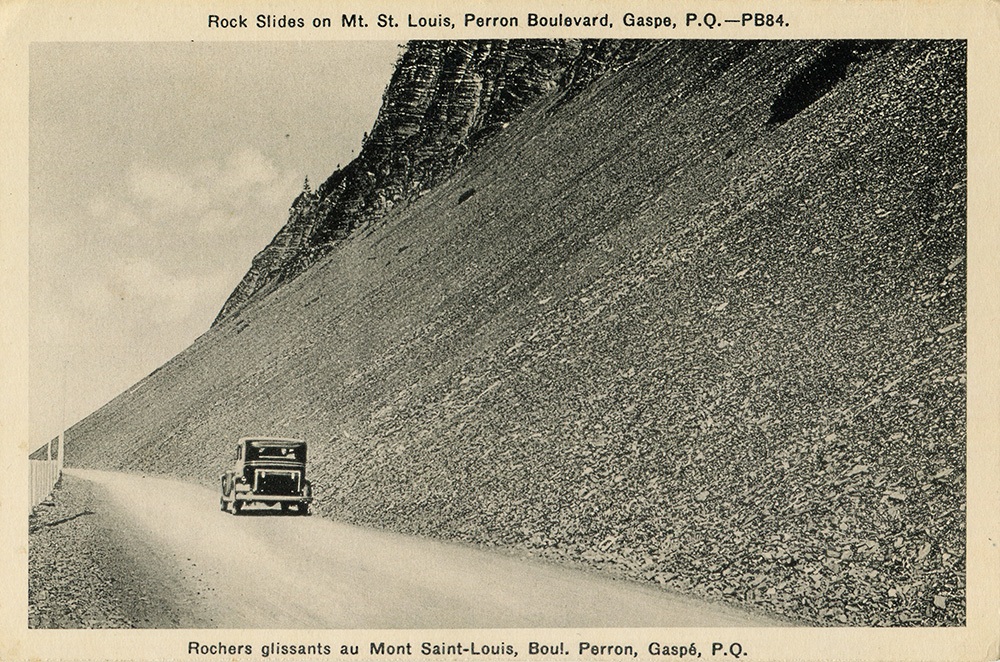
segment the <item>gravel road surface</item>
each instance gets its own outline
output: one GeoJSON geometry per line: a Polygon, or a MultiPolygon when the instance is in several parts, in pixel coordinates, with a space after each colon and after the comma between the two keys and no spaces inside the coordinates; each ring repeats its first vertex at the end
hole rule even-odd
{"type": "Polygon", "coordinates": [[[277,510],[252,508],[237,516],[219,511],[217,493],[203,487],[165,479],[99,471],[69,470],[53,501],[70,500],[85,514],[60,523],[75,513],[36,517],[32,523],[31,625],[35,627],[448,628],[475,627],[751,626],[788,625],[765,617],[627,582],[485,550],[352,526],[316,517],[284,516],[277,510]],[[67,605],[67,590],[76,593],[71,602],[90,612],[83,618],[67,605]],[[88,600],[88,591],[106,595],[88,600]],[[52,601],[61,601],[62,610],[53,608],[52,601]]]}

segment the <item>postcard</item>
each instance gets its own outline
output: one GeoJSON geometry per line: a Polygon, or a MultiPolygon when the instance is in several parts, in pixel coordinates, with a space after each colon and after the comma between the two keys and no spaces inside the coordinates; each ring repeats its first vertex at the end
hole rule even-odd
{"type": "Polygon", "coordinates": [[[3,6],[3,303],[0,660],[67,660],[482,660],[998,660],[1000,656],[998,366],[998,4],[994,2],[622,3],[235,2],[9,3],[3,6]]]}

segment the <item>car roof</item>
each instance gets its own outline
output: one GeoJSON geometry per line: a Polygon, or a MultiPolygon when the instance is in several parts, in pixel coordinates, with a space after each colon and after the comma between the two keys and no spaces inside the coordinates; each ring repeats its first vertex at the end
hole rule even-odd
{"type": "Polygon", "coordinates": [[[243,437],[239,439],[238,444],[251,443],[261,443],[264,445],[273,445],[277,446],[292,445],[305,445],[306,441],[299,439],[268,437],[243,437]]]}

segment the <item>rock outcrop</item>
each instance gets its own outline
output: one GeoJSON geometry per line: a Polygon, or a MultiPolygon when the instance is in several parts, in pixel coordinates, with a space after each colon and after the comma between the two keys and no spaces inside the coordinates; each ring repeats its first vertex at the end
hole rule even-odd
{"type": "Polygon", "coordinates": [[[384,94],[383,104],[374,126],[365,138],[358,158],[334,173],[313,193],[305,191],[292,203],[288,222],[254,259],[251,268],[225,303],[214,324],[232,317],[253,299],[261,296],[302,272],[355,230],[384,216],[395,204],[410,201],[447,177],[472,151],[540,98],[562,92],[567,100],[595,80],[627,64],[649,49],[652,42],[637,40],[514,40],[516,41],[420,41],[409,43],[384,94]]]}

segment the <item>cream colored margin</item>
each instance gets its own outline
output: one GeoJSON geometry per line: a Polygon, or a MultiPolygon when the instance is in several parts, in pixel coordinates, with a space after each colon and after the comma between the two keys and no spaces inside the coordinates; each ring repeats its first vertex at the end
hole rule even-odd
{"type": "MultiPolygon", "coordinates": [[[[1000,400],[998,396],[1000,299],[998,227],[1000,223],[1000,4],[997,0],[941,1],[922,0],[853,2],[818,0],[799,2],[642,1],[534,3],[464,1],[414,2],[356,0],[286,3],[261,0],[198,2],[0,2],[0,39],[2,43],[0,213],[0,525],[0,660],[166,660],[227,659],[186,655],[190,639],[254,644],[256,650],[266,642],[356,644],[366,648],[369,641],[476,640],[518,642],[525,652],[527,640],[584,640],[633,643],[646,659],[644,642],[660,640],[678,643],[696,642],[708,661],[711,642],[740,642],[749,655],[742,660],[998,660],[1000,623],[1000,489],[1000,400]],[[28,218],[28,46],[34,41],[202,41],[288,38],[280,32],[207,30],[207,14],[287,13],[294,8],[296,15],[312,17],[356,13],[503,14],[611,13],[616,29],[572,32],[578,37],[721,38],[961,38],[969,42],[968,421],[968,626],[938,629],[812,628],[765,629],[575,630],[406,631],[378,632],[350,631],[203,631],[195,638],[190,631],[28,630],[26,597],[28,386],[27,360],[28,218]],[[793,26],[781,31],[659,31],[621,28],[621,14],[682,15],[688,12],[730,14],[748,11],[782,13],[793,26]]],[[[432,32],[327,29],[295,31],[294,40],[388,39],[400,42],[413,38],[566,37],[567,31],[466,30],[461,28],[432,32]]]]}

